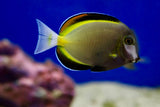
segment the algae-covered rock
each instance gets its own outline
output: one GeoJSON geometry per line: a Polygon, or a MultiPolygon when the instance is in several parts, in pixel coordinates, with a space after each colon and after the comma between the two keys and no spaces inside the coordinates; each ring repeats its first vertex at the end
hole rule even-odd
{"type": "Polygon", "coordinates": [[[50,61],[48,61],[45,63],[39,63],[33,60],[24,53],[19,47],[12,44],[8,41],[6,40],[2,40],[4,41],[0,41],[0,107],[69,107],[72,100],[74,96],[74,84],[72,80],[66,75],[64,73],[62,69],[50,61]]]}
{"type": "Polygon", "coordinates": [[[118,83],[106,82],[91,82],[93,83],[89,83],[81,85],[77,85],[76,88],[76,95],[71,106],[72,107],[160,107],[160,92],[158,88],[156,89],[144,87],[143,88],[119,84],[118,83]]]}

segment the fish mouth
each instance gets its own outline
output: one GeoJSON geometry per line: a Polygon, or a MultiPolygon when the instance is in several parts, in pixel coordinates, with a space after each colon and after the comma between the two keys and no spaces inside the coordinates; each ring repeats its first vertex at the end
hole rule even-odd
{"type": "Polygon", "coordinates": [[[140,59],[140,57],[138,57],[134,59],[129,61],[129,62],[133,63],[137,63],[140,59]]]}

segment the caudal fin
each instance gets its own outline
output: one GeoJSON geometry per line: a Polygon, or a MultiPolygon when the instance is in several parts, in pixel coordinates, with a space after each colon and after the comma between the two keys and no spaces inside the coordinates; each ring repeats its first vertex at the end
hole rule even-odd
{"type": "Polygon", "coordinates": [[[57,45],[57,42],[58,34],[53,31],[46,25],[42,22],[40,20],[36,19],[38,26],[39,35],[37,36],[39,37],[38,40],[36,48],[34,54],[37,54],[45,51],[57,45]]]}

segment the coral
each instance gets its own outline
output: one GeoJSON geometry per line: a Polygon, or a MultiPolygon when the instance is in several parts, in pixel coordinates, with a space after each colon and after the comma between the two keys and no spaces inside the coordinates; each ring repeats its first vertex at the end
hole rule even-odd
{"type": "Polygon", "coordinates": [[[72,80],[66,75],[64,74],[62,69],[58,66],[54,64],[50,61],[46,61],[46,63],[38,63],[34,61],[23,52],[19,47],[12,44],[8,41],[6,40],[2,40],[4,41],[0,41],[0,107],[53,107],[69,107],[71,103],[74,96],[74,84],[72,80]]]}

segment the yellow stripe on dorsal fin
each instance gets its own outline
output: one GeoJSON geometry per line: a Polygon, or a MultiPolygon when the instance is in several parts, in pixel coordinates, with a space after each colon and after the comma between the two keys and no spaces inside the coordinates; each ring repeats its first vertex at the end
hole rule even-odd
{"type": "Polygon", "coordinates": [[[65,20],[62,24],[60,28],[59,33],[61,33],[67,28],[70,26],[79,22],[90,20],[102,20],[116,22],[120,22],[117,18],[107,15],[99,13],[80,13],[75,15],[74,15],[65,20]]]}
{"type": "Polygon", "coordinates": [[[59,33],[63,32],[65,29],[71,25],[75,24],[77,21],[75,21],[82,18],[83,17],[88,15],[86,14],[77,14],[79,15],[74,15],[65,20],[62,24],[60,28],[59,33]]]}
{"type": "Polygon", "coordinates": [[[87,21],[83,21],[70,26],[67,28],[65,29],[67,30],[65,30],[59,34],[61,36],[59,37],[65,36],[75,29],[86,24],[98,22],[105,23],[120,24],[118,22],[114,22],[105,20],[85,20],[87,21]]]}

